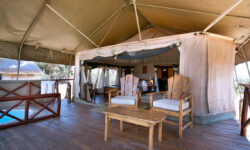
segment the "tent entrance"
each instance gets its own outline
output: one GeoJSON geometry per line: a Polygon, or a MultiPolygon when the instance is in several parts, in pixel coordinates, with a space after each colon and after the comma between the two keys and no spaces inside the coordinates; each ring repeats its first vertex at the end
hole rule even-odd
{"type": "MultiPolygon", "coordinates": [[[[87,73],[86,76],[89,79],[90,74],[88,73],[92,69],[91,80],[95,76],[99,77],[98,81],[104,80],[104,83],[107,83],[105,79],[110,77],[106,77],[108,69],[113,69],[117,70],[117,75],[115,76],[116,84],[102,84],[101,87],[99,83],[97,87],[98,87],[97,91],[104,91],[108,86],[112,86],[119,87],[119,81],[120,77],[124,76],[127,74],[133,74],[139,78],[139,83],[138,88],[145,93],[162,90],[161,91],[167,90],[167,79],[172,76],[173,76],[174,72],[174,68],[178,68],[180,58],[180,54],[176,44],[171,45],[163,48],[148,50],[144,50],[133,52],[124,52],[117,55],[112,56],[108,57],[102,57],[98,56],[90,60],[84,60],[84,67],[88,69],[88,71],[84,71],[87,73]],[[93,75],[93,70],[96,68],[100,68],[104,71],[104,75],[93,75]],[[143,88],[144,85],[146,82],[147,88],[143,88]]],[[[113,75],[109,73],[109,76],[113,75]]]]}

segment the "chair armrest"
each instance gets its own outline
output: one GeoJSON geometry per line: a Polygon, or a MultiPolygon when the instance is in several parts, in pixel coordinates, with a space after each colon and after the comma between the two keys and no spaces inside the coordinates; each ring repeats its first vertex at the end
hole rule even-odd
{"type": "Polygon", "coordinates": [[[106,92],[108,94],[109,108],[111,107],[111,94],[115,92],[116,92],[118,97],[119,93],[119,90],[117,89],[112,89],[114,90],[110,90],[106,92]]]}
{"type": "Polygon", "coordinates": [[[191,94],[187,95],[189,96],[184,97],[180,100],[182,104],[183,101],[189,101],[189,106],[192,110],[193,108],[193,95],[191,94]]]}
{"type": "Polygon", "coordinates": [[[114,90],[110,90],[106,92],[106,94],[113,93],[119,91],[118,89],[112,89],[114,90]]]}
{"type": "Polygon", "coordinates": [[[154,107],[153,106],[153,95],[160,94],[164,94],[164,98],[166,98],[167,92],[166,91],[162,91],[160,92],[148,93],[147,95],[151,96],[150,97],[150,108],[154,107]]]}
{"type": "Polygon", "coordinates": [[[180,99],[187,100],[188,100],[192,98],[192,94],[189,95],[182,98],[180,99]]]}
{"type": "Polygon", "coordinates": [[[150,105],[151,105],[151,103],[153,103],[153,102],[151,102],[151,100],[153,98],[153,95],[156,95],[156,94],[164,94],[163,98],[166,99],[167,96],[167,92],[166,91],[154,92],[154,93],[148,93],[147,95],[149,95],[150,96],[150,105]],[[151,98],[152,97],[152,98],[151,98]]]}
{"type": "Polygon", "coordinates": [[[167,92],[165,91],[162,91],[158,92],[149,93],[146,95],[150,95],[163,94],[167,94],[167,92]]]}

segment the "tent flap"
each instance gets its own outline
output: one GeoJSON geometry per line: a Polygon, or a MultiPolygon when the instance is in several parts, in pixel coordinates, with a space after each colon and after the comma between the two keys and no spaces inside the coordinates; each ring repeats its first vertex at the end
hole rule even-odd
{"type": "MultiPolygon", "coordinates": [[[[33,46],[25,45],[24,44],[22,51],[21,58],[22,60],[33,61],[42,62],[59,64],[70,65],[74,65],[74,58],[75,60],[74,54],[71,54],[53,50],[51,50],[44,48],[37,48],[33,46]]],[[[19,44],[15,43],[0,41],[0,57],[5,58],[14,59],[18,59],[18,48],[19,44]]]]}

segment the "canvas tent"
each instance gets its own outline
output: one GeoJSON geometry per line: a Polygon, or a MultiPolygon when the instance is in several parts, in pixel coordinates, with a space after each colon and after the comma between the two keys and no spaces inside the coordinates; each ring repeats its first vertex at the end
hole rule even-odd
{"type": "MultiPolygon", "coordinates": [[[[76,56],[76,67],[75,90],[75,96],[77,97],[79,90],[79,79],[76,74],[79,74],[79,64],[80,60],[90,60],[99,57],[113,58],[114,62],[119,59],[114,58],[125,52],[156,51],[162,48],[177,44],[180,54],[180,73],[190,78],[191,80],[191,92],[194,96],[194,115],[199,117],[204,122],[209,117],[216,115],[220,115],[224,113],[230,113],[231,115],[234,110],[233,70],[235,61],[234,57],[235,53],[235,45],[233,39],[231,38],[209,33],[202,34],[200,33],[188,33],[186,34],[181,34],[144,40],[140,42],[138,41],[123,43],[115,45],[78,52],[76,56]]],[[[139,60],[136,64],[140,64],[139,60]]]]}
{"type": "MultiPolygon", "coordinates": [[[[20,46],[23,45],[20,57],[23,60],[41,61],[44,62],[66,64],[74,64],[74,56],[72,57],[76,52],[98,47],[106,46],[122,42],[134,35],[138,33],[132,0],[103,0],[98,2],[90,0],[83,1],[81,0],[21,0],[0,0],[0,57],[14,59],[18,59],[20,46]]],[[[172,32],[183,33],[201,31],[225,10],[237,0],[199,0],[191,0],[187,1],[183,0],[136,0],[140,30],[144,29],[148,26],[152,26],[165,28],[172,32]]],[[[250,0],[244,0],[231,11],[209,30],[210,32],[227,36],[234,38],[237,46],[241,45],[249,38],[250,16],[250,0]]],[[[241,52],[236,55],[236,64],[245,61],[241,52]]],[[[247,60],[250,60],[249,53],[249,49],[244,48],[247,54],[247,60]]]]}

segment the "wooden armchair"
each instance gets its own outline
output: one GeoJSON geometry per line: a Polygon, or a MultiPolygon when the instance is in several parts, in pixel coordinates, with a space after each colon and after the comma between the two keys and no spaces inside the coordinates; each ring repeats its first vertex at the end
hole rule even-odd
{"type": "Polygon", "coordinates": [[[138,107],[140,104],[140,99],[141,95],[140,92],[137,91],[137,87],[139,79],[139,78],[136,77],[132,75],[126,75],[126,77],[122,77],[120,80],[121,84],[121,88],[120,92],[118,89],[111,90],[106,93],[108,93],[109,107],[122,106],[120,105],[127,106],[134,106],[138,107]],[[116,96],[112,98],[111,97],[114,92],[116,93],[116,96]]]}
{"type": "Polygon", "coordinates": [[[149,93],[150,97],[150,108],[153,110],[162,112],[166,113],[166,115],[170,116],[177,117],[179,118],[178,123],[173,121],[167,120],[163,121],[165,122],[179,127],[179,137],[182,137],[182,134],[183,130],[190,126],[192,127],[193,123],[193,99],[192,94],[188,94],[189,89],[190,85],[190,79],[181,75],[175,75],[175,76],[168,79],[168,92],[149,93]],[[164,95],[163,99],[153,101],[153,95],[155,95],[156,94],[164,94],[164,95]],[[189,121],[183,127],[183,117],[187,115],[189,114],[189,121]]]}

